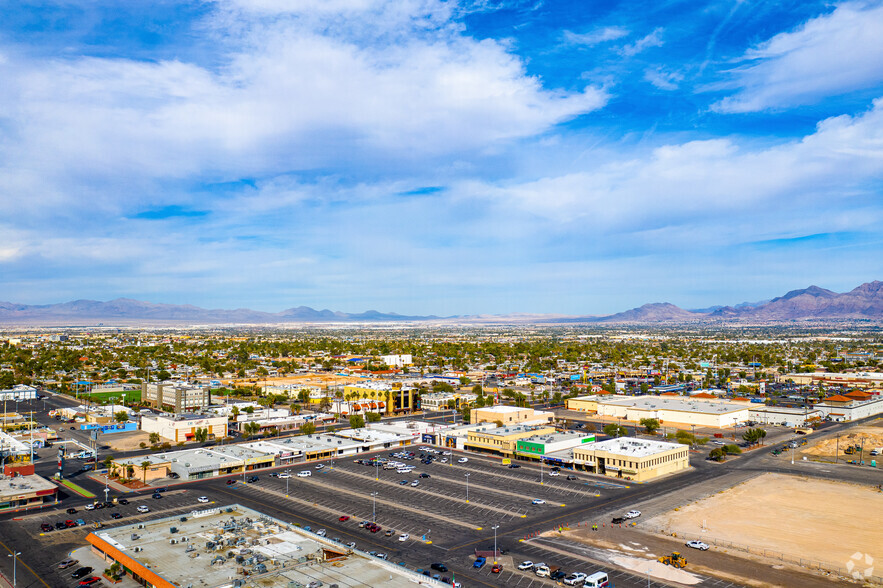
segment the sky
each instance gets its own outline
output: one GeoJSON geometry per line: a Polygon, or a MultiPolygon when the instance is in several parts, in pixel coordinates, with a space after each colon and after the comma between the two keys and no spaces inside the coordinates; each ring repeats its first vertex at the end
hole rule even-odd
{"type": "Polygon", "coordinates": [[[608,314],[651,302],[670,302],[688,309],[766,299],[814,284],[841,292],[883,275],[883,2],[752,1],[384,0],[48,1],[0,0],[0,282],[0,300],[29,304],[124,297],[155,302],[276,311],[301,305],[351,312],[368,310],[434,315],[523,313],[608,314]]]}

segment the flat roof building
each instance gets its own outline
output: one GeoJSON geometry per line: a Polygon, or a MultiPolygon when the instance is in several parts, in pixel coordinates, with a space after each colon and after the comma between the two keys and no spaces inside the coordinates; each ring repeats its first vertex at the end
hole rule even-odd
{"type": "Polygon", "coordinates": [[[56,500],[57,486],[39,475],[22,475],[10,476],[0,474],[0,511],[37,505],[56,500]]]}
{"type": "Polygon", "coordinates": [[[507,427],[498,427],[489,423],[486,427],[473,430],[467,433],[467,440],[464,444],[465,448],[510,458],[514,456],[518,440],[540,435],[547,435],[555,433],[554,427],[546,426],[515,425],[507,427]]]}
{"type": "Polygon", "coordinates": [[[583,445],[573,448],[574,467],[589,472],[628,480],[647,481],[669,474],[687,470],[689,466],[689,447],[682,444],[623,437],[583,445]]]}
{"type": "Polygon", "coordinates": [[[149,433],[156,432],[163,438],[176,443],[195,439],[197,429],[207,429],[209,439],[222,438],[226,437],[228,420],[226,416],[184,414],[178,415],[150,415],[144,414],[141,418],[141,429],[149,433]]]}
{"type": "Polygon", "coordinates": [[[710,399],[693,399],[688,397],[647,395],[643,396],[629,396],[619,395],[603,396],[602,395],[576,398],[568,400],[568,408],[590,412],[595,412],[598,416],[624,420],[637,423],[644,418],[654,418],[664,425],[691,425],[716,428],[727,428],[749,420],[749,406],[744,403],[722,402],[710,399]]]}
{"type": "Polygon", "coordinates": [[[360,586],[387,586],[391,588],[406,588],[418,583],[441,588],[444,584],[392,563],[368,555],[238,504],[193,511],[184,516],[180,514],[106,529],[88,534],[86,538],[94,553],[108,564],[119,563],[127,575],[142,585],[158,588],[176,588],[199,585],[204,588],[218,588],[245,585],[269,588],[315,585],[336,585],[342,588],[360,586]]]}
{"type": "Polygon", "coordinates": [[[554,419],[554,413],[545,411],[537,411],[532,408],[526,408],[502,405],[495,405],[495,406],[479,408],[473,408],[470,413],[470,421],[474,423],[491,422],[491,423],[499,421],[505,426],[517,424],[534,424],[551,423],[554,419]]]}
{"type": "Polygon", "coordinates": [[[142,382],[142,402],[146,403],[153,407],[163,410],[169,407],[176,413],[199,410],[208,407],[211,403],[210,387],[178,381],[167,381],[160,383],[142,382]]]}

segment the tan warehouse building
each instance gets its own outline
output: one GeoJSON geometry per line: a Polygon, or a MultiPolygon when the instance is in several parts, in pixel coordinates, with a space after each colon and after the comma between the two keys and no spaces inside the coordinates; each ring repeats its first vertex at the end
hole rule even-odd
{"type": "Polygon", "coordinates": [[[689,466],[689,447],[680,444],[626,437],[622,437],[573,447],[574,468],[598,474],[637,481],[648,481],[662,476],[687,470],[689,466]]]}
{"type": "Polygon", "coordinates": [[[678,396],[672,397],[650,395],[642,396],[617,396],[590,396],[574,398],[567,401],[567,408],[596,414],[601,417],[606,417],[636,423],[645,418],[657,419],[662,425],[676,425],[718,428],[727,428],[749,421],[750,404],[719,401],[678,396]]]}
{"type": "Polygon", "coordinates": [[[486,428],[478,429],[467,432],[467,440],[464,445],[465,448],[510,458],[514,457],[518,441],[539,435],[552,435],[557,431],[551,426],[540,427],[520,425],[508,427],[497,427],[490,425],[486,428]]]}

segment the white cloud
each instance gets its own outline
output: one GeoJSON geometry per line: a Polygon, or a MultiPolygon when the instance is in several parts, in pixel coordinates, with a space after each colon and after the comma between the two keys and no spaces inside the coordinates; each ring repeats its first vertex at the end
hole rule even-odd
{"type": "Polygon", "coordinates": [[[717,111],[728,113],[753,112],[767,109],[784,108],[814,103],[824,98],[875,87],[883,81],[883,5],[869,5],[862,3],[846,3],[838,6],[833,12],[810,20],[793,32],[781,33],[745,53],[742,60],[748,63],[732,71],[739,92],[716,103],[712,108],[717,111]]]}
{"type": "Polygon", "coordinates": [[[660,47],[664,45],[662,38],[664,30],[663,28],[657,28],[649,34],[631,44],[623,46],[620,50],[620,53],[625,56],[633,56],[649,48],[656,47],[660,47]]]}
{"type": "Polygon", "coordinates": [[[605,163],[593,169],[522,183],[489,187],[475,183],[462,186],[463,192],[474,196],[487,193],[505,209],[516,208],[559,225],[565,223],[611,234],[643,228],[661,227],[704,219],[719,227],[722,219],[732,220],[738,215],[779,217],[793,215],[795,210],[837,207],[837,202],[874,195],[865,187],[883,177],[883,99],[879,99],[870,111],[855,117],[841,116],[821,121],[814,133],[799,140],[763,149],[747,149],[730,139],[701,140],[657,147],[646,155],[605,163]]]}
{"type": "Polygon", "coordinates": [[[7,211],[37,209],[42,205],[86,206],[83,195],[89,193],[88,207],[131,207],[132,193],[161,203],[181,197],[173,192],[165,196],[158,182],[170,180],[219,180],[318,169],[328,172],[341,166],[372,165],[379,161],[431,161],[435,158],[465,158],[498,148],[499,144],[543,133],[560,122],[605,106],[607,93],[591,85],[578,92],[552,91],[526,72],[523,62],[498,42],[465,37],[444,2],[414,0],[400,3],[338,0],[314,11],[304,4],[295,4],[296,10],[279,13],[279,4],[267,0],[261,3],[225,4],[211,23],[227,50],[226,63],[216,69],[177,61],[151,62],[87,57],[41,61],[12,56],[0,65],[0,107],[8,136],[0,145],[0,182],[34,191],[25,198],[0,195],[7,211]]]}
{"type": "Polygon", "coordinates": [[[630,32],[623,27],[611,26],[584,33],[578,33],[568,30],[564,30],[563,37],[566,43],[573,45],[579,45],[591,47],[607,41],[615,40],[627,36],[630,32]]]}
{"type": "Polygon", "coordinates": [[[683,74],[676,72],[667,72],[660,68],[645,70],[644,79],[657,88],[662,90],[671,91],[678,89],[678,85],[684,78],[683,74]]]}

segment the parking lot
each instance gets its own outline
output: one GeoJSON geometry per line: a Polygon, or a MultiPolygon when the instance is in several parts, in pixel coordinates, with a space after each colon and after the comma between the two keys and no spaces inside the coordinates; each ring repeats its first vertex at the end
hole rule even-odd
{"type": "MultiPolygon", "coordinates": [[[[396,450],[357,456],[364,462],[376,456],[415,467],[408,473],[355,463],[356,458],[300,464],[284,469],[250,472],[244,476],[202,480],[169,487],[158,500],[149,493],[125,495],[130,504],[88,511],[76,505],[78,513],[68,514],[65,507],[32,514],[14,523],[46,549],[44,573],[55,575],[59,585],[74,584],[53,565],[71,550],[82,545],[95,520],[104,525],[127,524],[160,516],[177,516],[205,506],[196,500],[203,495],[216,504],[241,503],[335,539],[344,544],[354,543],[357,549],[385,554],[390,560],[431,573],[429,564],[443,562],[451,571],[440,576],[452,575],[465,586],[477,585],[534,587],[554,585],[555,581],[515,568],[523,560],[543,561],[569,572],[607,571],[617,586],[647,586],[646,578],[605,565],[601,557],[576,544],[572,549],[561,549],[536,539],[520,541],[534,531],[548,531],[570,512],[579,517],[596,507],[603,512],[607,500],[627,504],[633,491],[624,483],[584,474],[563,471],[557,476],[530,463],[512,469],[491,457],[466,453],[467,463],[457,463],[465,455],[457,451],[443,463],[441,454],[430,464],[420,462],[421,449],[414,446],[415,460],[391,456],[396,450]],[[494,574],[491,561],[479,570],[473,567],[475,549],[493,552],[495,526],[503,571],[494,574]],[[86,525],[42,533],[39,526],[82,517],[86,525]],[[376,521],[380,528],[376,533],[359,526],[361,521],[376,521]],[[150,513],[137,513],[137,506],[148,506],[150,513]],[[310,476],[298,477],[300,471],[310,471],[310,476]],[[290,478],[276,477],[287,471],[290,478]],[[122,518],[111,518],[116,511],[122,518]]],[[[651,586],[665,585],[651,580],[651,586]]]]}

